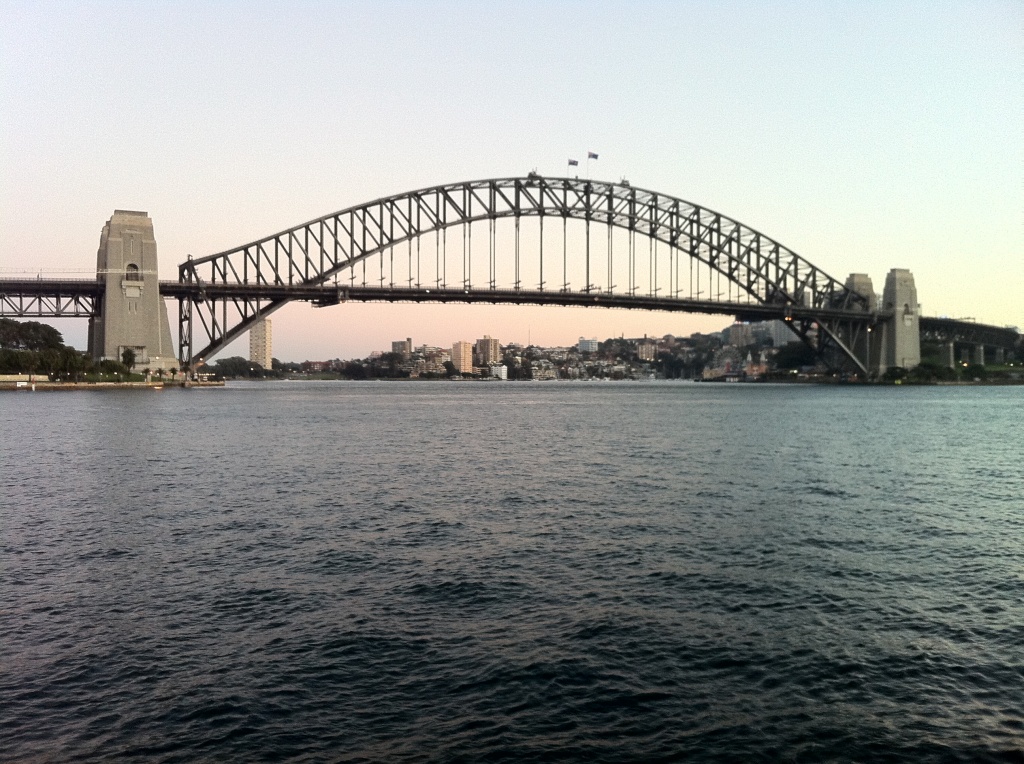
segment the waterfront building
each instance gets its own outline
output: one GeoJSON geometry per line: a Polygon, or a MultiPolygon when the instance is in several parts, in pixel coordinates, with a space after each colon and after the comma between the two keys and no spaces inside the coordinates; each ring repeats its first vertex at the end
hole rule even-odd
{"type": "Polygon", "coordinates": [[[577,346],[579,352],[584,353],[593,353],[598,351],[599,347],[599,343],[596,338],[588,339],[580,337],[577,346]]]}
{"type": "Polygon", "coordinates": [[[417,348],[416,352],[426,361],[437,364],[443,367],[444,362],[451,360],[450,349],[424,345],[417,348]]]}
{"type": "Polygon", "coordinates": [[[467,341],[457,341],[452,345],[451,362],[460,374],[471,374],[473,370],[473,344],[467,341]]]}
{"type": "Polygon", "coordinates": [[[557,371],[550,361],[542,359],[535,362],[532,367],[532,378],[535,380],[550,380],[557,379],[557,371]]]}
{"type": "Polygon", "coordinates": [[[507,380],[508,376],[508,368],[503,364],[494,364],[489,367],[490,372],[490,376],[502,380],[507,380]]]}
{"type": "Polygon", "coordinates": [[[483,338],[477,340],[475,350],[480,366],[489,366],[501,360],[500,346],[498,340],[493,338],[486,334],[483,338]]]}
{"type": "Polygon", "coordinates": [[[750,325],[742,322],[736,322],[727,329],[728,334],[727,343],[736,347],[744,347],[754,343],[753,331],[750,325]]]}
{"type": "Polygon", "coordinates": [[[655,342],[646,339],[641,341],[637,345],[637,356],[640,361],[654,361],[657,353],[657,346],[655,342]]]}
{"type": "Polygon", "coordinates": [[[259,364],[263,369],[268,370],[272,369],[272,328],[270,319],[262,319],[249,330],[249,360],[259,364]]]}
{"type": "Polygon", "coordinates": [[[771,340],[773,346],[778,348],[784,346],[789,343],[799,341],[798,336],[790,329],[788,323],[782,320],[774,320],[763,323],[767,330],[767,335],[771,340]]]}
{"type": "Polygon", "coordinates": [[[759,352],[755,355],[748,351],[744,368],[744,374],[748,380],[759,379],[766,375],[768,368],[763,354],[759,352]]]}
{"type": "Polygon", "coordinates": [[[399,354],[404,360],[408,360],[411,356],[412,352],[412,345],[411,338],[407,338],[406,340],[394,341],[392,343],[392,353],[399,354]]]}
{"type": "MultiPolygon", "coordinates": [[[[436,360],[436,357],[427,357],[410,362],[410,376],[444,376],[446,372],[444,362],[436,360]]],[[[448,360],[448,355],[446,351],[444,360],[448,360]]]]}

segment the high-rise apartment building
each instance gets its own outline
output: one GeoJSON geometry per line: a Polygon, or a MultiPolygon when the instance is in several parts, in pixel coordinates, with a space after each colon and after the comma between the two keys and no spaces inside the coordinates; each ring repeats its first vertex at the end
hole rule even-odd
{"type": "Polygon", "coordinates": [[[458,341],[453,344],[451,358],[452,363],[459,372],[466,374],[472,373],[473,369],[473,344],[465,341],[458,341]]]}
{"type": "Polygon", "coordinates": [[[767,323],[769,335],[772,341],[773,347],[781,347],[789,343],[799,341],[798,336],[789,327],[785,321],[779,320],[774,320],[767,323]]]}
{"type": "Polygon", "coordinates": [[[250,349],[249,360],[257,363],[266,370],[270,370],[272,366],[272,331],[270,319],[262,319],[249,330],[250,349]]]}
{"type": "Polygon", "coordinates": [[[412,342],[410,337],[402,341],[392,341],[392,352],[401,355],[404,360],[408,360],[412,353],[412,342]]]}
{"type": "Polygon", "coordinates": [[[750,325],[742,322],[736,322],[727,329],[728,335],[728,344],[737,347],[746,347],[754,342],[753,331],[750,325]]]}
{"type": "Polygon", "coordinates": [[[486,334],[484,338],[476,340],[476,353],[480,366],[490,366],[501,361],[501,357],[500,348],[498,340],[493,338],[486,334]]]}
{"type": "Polygon", "coordinates": [[[580,336],[577,347],[579,352],[584,353],[590,353],[597,352],[599,348],[599,343],[596,338],[588,339],[581,337],[580,336]]]}

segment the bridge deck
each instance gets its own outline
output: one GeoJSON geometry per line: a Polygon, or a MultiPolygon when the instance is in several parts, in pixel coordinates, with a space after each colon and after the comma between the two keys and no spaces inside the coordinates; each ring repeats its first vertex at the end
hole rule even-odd
{"type": "Polygon", "coordinates": [[[822,316],[863,320],[867,317],[862,311],[802,308],[794,306],[690,299],[591,291],[491,289],[448,287],[389,287],[334,285],[185,284],[177,282],[161,282],[161,295],[178,299],[204,297],[208,299],[262,299],[274,301],[302,300],[325,306],[349,301],[364,302],[472,303],[597,307],[733,315],[746,320],[769,320],[787,317],[807,317],[822,316]]]}
{"type": "MultiPolygon", "coordinates": [[[[863,312],[800,307],[599,292],[464,288],[354,286],[350,285],[201,284],[160,281],[160,292],[164,298],[255,299],[274,301],[301,300],[323,307],[348,301],[359,302],[468,303],[554,305],[733,315],[740,320],[760,321],[790,317],[798,319],[820,317],[861,321],[868,318],[863,312]]],[[[104,284],[96,279],[40,279],[0,279],[0,316],[41,317],[85,317],[96,315],[104,284]]],[[[948,318],[921,317],[920,324],[923,339],[980,344],[1013,349],[1020,343],[1020,336],[1014,329],[948,318]]],[[[889,314],[877,313],[874,320],[886,319],[889,314]]]]}

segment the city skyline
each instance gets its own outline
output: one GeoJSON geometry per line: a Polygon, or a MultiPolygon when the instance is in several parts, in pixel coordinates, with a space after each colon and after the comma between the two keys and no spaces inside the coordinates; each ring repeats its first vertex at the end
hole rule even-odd
{"type": "MultiPolygon", "coordinates": [[[[550,349],[582,348],[584,352],[596,352],[600,343],[612,340],[623,340],[654,345],[667,338],[682,339],[696,335],[721,336],[738,326],[748,327],[744,322],[731,322],[720,328],[707,331],[695,331],[685,335],[673,333],[607,336],[603,338],[579,336],[576,340],[550,343],[522,342],[512,339],[507,341],[487,335],[473,340],[464,339],[471,334],[464,331],[457,335],[463,339],[452,338],[438,342],[419,341],[412,337],[391,341],[362,355],[331,354],[315,357],[283,357],[275,350],[270,354],[274,359],[283,363],[300,363],[310,361],[345,360],[363,360],[392,353],[404,356],[427,349],[439,349],[451,356],[456,346],[464,346],[467,357],[473,361],[473,365],[487,365],[501,360],[500,349],[510,347],[550,349]],[[485,354],[481,353],[481,343],[487,341],[492,349],[485,354]],[[476,359],[482,360],[479,364],[474,363],[476,359]]],[[[267,326],[263,333],[256,327],[257,339],[249,338],[248,361],[255,361],[255,347],[264,350],[271,345],[269,328],[272,322],[268,319],[264,322],[267,326]]],[[[799,338],[786,329],[783,342],[800,342],[799,338]]],[[[782,324],[781,321],[754,322],[748,326],[782,324]]],[[[220,358],[231,357],[234,353],[224,352],[209,362],[214,364],[220,358]]],[[[269,364],[260,363],[265,368],[270,368],[269,364]]]]}
{"type": "MultiPolygon", "coordinates": [[[[905,3],[885,10],[858,5],[656,3],[525,5],[495,8],[456,3],[265,6],[139,4],[129,14],[112,5],[9,3],[2,12],[0,47],[3,63],[0,162],[0,270],[20,272],[91,270],[102,225],[114,209],[146,210],[153,220],[162,278],[175,279],[177,264],[373,198],[439,183],[527,173],[566,174],[566,158],[600,157],[571,169],[689,199],[762,230],[839,279],[861,271],[880,285],[891,268],[910,268],[926,315],[969,316],[996,325],[1024,325],[1017,292],[1024,279],[1024,191],[1019,181],[1024,152],[1018,121],[1024,102],[1016,34],[1024,17],[1018,3],[905,3]],[[127,57],[118,41],[145,37],[127,57]]],[[[555,344],[559,337],[692,333],[721,327],[722,317],[571,308],[350,304],[319,311],[298,303],[273,314],[275,346],[286,356],[364,355],[415,326],[426,342],[440,344],[467,325],[514,341],[555,344]]],[[[85,347],[84,321],[54,322],[72,344],[85,347]]],[[[245,355],[244,337],[222,355],[245,355]]]]}

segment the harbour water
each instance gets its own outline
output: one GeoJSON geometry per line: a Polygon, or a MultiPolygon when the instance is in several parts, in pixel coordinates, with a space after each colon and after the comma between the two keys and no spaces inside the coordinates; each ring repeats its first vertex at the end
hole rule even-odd
{"type": "Polygon", "coordinates": [[[225,389],[0,395],[0,759],[16,761],[494,761],[1022,761],[1024,750],[1024,388],[889,388],[651,383],[291,383],[232,384],[225,389]]]}

